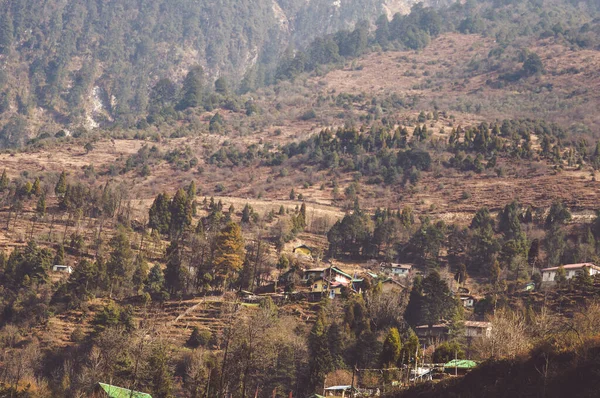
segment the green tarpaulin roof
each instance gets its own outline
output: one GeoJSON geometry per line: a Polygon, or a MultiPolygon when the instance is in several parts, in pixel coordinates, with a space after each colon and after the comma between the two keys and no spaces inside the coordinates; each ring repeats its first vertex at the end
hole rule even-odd
{"type": "Polygon", "coordinates": [[[134,391],[132,394],[130,389],[127,389],[106,384],[102,383],[99,383],[100,387],[107,393],[108,397],[113,398],[152,398],[151,395],[144,393],[134,391]]]}
{"type": "Polygon", "coordinates": [[[473,361],[469,360],[452,360],[444,365],[444,367],[449,368],[472,369],[471,368],[477,367],[477,363],[473,361]]]}

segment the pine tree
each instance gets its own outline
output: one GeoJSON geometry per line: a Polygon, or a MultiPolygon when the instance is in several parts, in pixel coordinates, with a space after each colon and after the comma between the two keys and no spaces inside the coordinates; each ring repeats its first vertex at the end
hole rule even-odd
{"type": "Polygon", "coordinates": [[[308,338],[308,344],[310,356],[309,363],[309,384],[314,392],[320,391],[325,379],[325,377],[332,369],[333,362],[331,357],[326,334],[324,314],[321,310],[308,338]]]}
{"type": "Polygon", "coordinates": [[[223,77],[219,77],[215,82],[215,92],[216,92],[222,95],[227,95],[229,91],[228,83],[226,79],[223,77]]]}
{"type": "Polygon", "coordinates": [[[8,187],[10,182],[10,179],[7,177],[6,168],[3,172],[1,177],[0,178],[0,192],[4,192],[8,187]]]}
{"type": "Polygon", "coordinates": [[[292,188],[289,195],[290,200],[294,200],[296,199],[296,195],[294,189],[292,188]]]}
{"type": "Polygon", "coordinates": [[[303,231],[306,227],[307,226],[306,221],[306,206],[304,202],[303,202],[301,206],[298,214],[296,217],[296,226],[298,231],[303,231]]]}
{"type": "Polygon", "coordinates": [[[46,214],[46,201],[45,194],[42,194],[39,198],[36,205],[36,213],[38,216],[43,218],[46,214]]]}
{"type": "Polygon", "coordinates": [[[190,69],[183,82],[182,94],[182,98],[178,106],[180,110],[196,107],[202,105],[203,79],[204,72],[201,66],[195,66],[190,69]]]}
{"type": "Polygon", "coordinates": [[[168,194],[162,193],[157,196],[154,201],[149,211],[149,227],[157,231],[162,234],[166,234],[169,230],[171,222],[170,201],[168,194]]]}
{"type": "Polygon", "coordinates": [[[184,229],[190,226],[192,221],[192,211],[191,204],[186,193],[183,189],[179,189],[170,204],[170,228],[171,238],[176,238],[182,233],[184,229]]]}
{"type": "Polygon", "coordinates": [[[64,265],[64,255],[65,257],[64,247],[63,245],[59,245],[57,248],[55,256],[53,261],[55,265],[64,265]]]}
{"type": "Polygon", "coordinates": [[[249,204],[246,204],[242,211],[241,222],[244,223],[249,223],[251,219],[252,211],[251,206],[250,208],[249,204]]]}
{"type": "Polygon", "coordinates": [[[134,270],[133,263],[134,257],[129,238],[129,231],[122,227],[120,227],[114,237],[111,239],[109,244],[111,249],[110,256],[107,265],[107,273],[112,283],[116,282],[118,287],[122,283],[127,283],[131,280],[134,270]]]}
{"type": "Polygon", "coordinates": [[[60,175],[57,183],[55,187],[55,194],[60,197],[61,197],[66,194],[67,189],[66,174],[64,170],[60,175]]]}
{"type": "Polygon", "coordinates": [[[173,381],[174,376],[169,363],[170,354],[165,346],[161,344],[154,347],[148,362],[148,368],[150,372],[150,383],[153,397],[160,398],[170,398],[174,397],[173,392],[173,381]]]}
{"type": "Polygon", "coordinates": [[[229,222],[219,233],[216,238],[216,247],[214,261],[217,274],[222,281],[224,285],[237,273],[241,270],[244,262],[245,253],[244,248],[244,242],[240,226],[233,222],[229,222]]]}
{"type": "Polygon", "coordinates": [[[399,332],[397,328],[391,328],[388,333],[384,341],[380,360],[380,364],[385,367],[395,367],[395,366],[400,358],[402,346],[399,332]]]}
{"type": "Polygon", "coordinates": [[[187,195],[190,200],[194,200],[195,199],[197,194],[197,190],[196,185],[194,181],[193,182],[192,180],[187,189],[187,195]]]}
{"type": "Polygon", "coordinates": [[[0,53],[4,54],[8,53],[13,42],[13,27],[12,18],[9,12],[5,9],[2,13],[2,15],[0,18],[0,53]]]}
{"type": "Polygon", "coordinates": [[[421,318],[424,323],[431,326],[443,319],[448,319],[453,313],[456,307],[456,303],[450,291],[446,282],[442,280],[438,272],[432,271],[427,277],[423,279],[423,299],[421,309],[421,318]]]}
{"type": "Polygon", "coordinates": [[[31,192],[35,195],[38,196],[41,194],[41,183],[39,178],[40,177],[36,178],[33,184],[31,192]]]}
{"type": "Polygon", "coordinates": [[[137,290],[140,291],[145,283],[146,284],[148,276],[148,264],[143,255],[137,255],[135,261],[135,269],[132,281],[137,290]]]}
{"type": "Polygon", "coordinates": [[[151,268],[146,281],[146,289],[149,293],[154,294],[161,292],[164,288],[165,278],[162,269],[158,263],[151,268]]]}
{"type": "Polygon", "coordinates": [[[173,241],[166,250],[166,254],[165,283],[165,287],[170,294],[180,294],[184,292],[187,275],[185,268],[183,267],[180,247],[177,241],[173,241]]]}

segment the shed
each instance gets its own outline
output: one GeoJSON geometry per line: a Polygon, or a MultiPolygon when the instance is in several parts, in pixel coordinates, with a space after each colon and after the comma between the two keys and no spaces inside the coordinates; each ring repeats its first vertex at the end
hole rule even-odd
{"type": "Polygon", "coordinates": [[[103,383],[99,383],[96,389],[98,397],[115,398],[152,398],[151,395],[144,393],[133,391],[132,390],[110,385],[103,383]]]}

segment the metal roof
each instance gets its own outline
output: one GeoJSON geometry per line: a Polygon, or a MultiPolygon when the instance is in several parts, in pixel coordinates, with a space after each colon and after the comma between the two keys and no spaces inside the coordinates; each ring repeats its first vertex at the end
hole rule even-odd
{"type": "Polygon", "coordinates": [[[469,360],[452,360],[444,365],[444,367],[449,368],[469,369],[473,368],[477,366],[477,363],[473,361],[469,360]]]}
{"type": "Polygon", "coordinates": [[[353,387],[350,385],[341,385],[337,386],[333,386],[325,388],[326,391],[343,391],[351,389],[353,387]]]}
{"type": "Polygon", "coordinates": [[[132,390],[110,385],[103,383],[99,383],[100,387],[107,393],[108,397],[113,398],[152,398],[151,395],[144,393],[134,391],[132,395],[132,390]]]}

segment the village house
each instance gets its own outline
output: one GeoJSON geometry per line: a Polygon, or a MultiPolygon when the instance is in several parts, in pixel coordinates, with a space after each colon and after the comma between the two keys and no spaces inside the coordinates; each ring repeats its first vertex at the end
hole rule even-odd
{"type": "Polygon", "coordinates": [[[428,325],[420,325],[415,328],[415,332],[420,341],[425,342],[429,344],[436,344],[446,340],[448,335],[449,328],[447,324],[443,323],[442,324],[432,325],[431,327],[428,325]]]}
{"type": "Polygon", "coordinates": [[[412,264],[405,264],[391,263],[381,262],[380,267],[381,271],[386,274],[398,277],[405,277],[411,272],[412,268],[412,264]]]}
{"type": "Polygon", "coordinates": [[[399,282],[391,278],[387,278],[381,282],[382,292],[387,293],[392,293],[390,292],[399,293],[406,289],[406,286],[405,286],[399,282]]]}
{"type": "Polygon", "coordinates": [[[492,324],[490,322],[476,321],[464,321],[465,331],[465,337],[468,339],[483,338],[487,338],[491,337],[492,328],[492,324]]]}
{"type": "Polygon", "coordinates": [[[326,268],[321,268],[306,270],[304,276],[304,280],[311,283],[309,286],[312,300],[317,300],[321,297],[326,294],[329,298],[333,298],[338,295],[342,294],[344,288],[356,292],[360,292],[362,283],[365,281],[359,278],[355,278],[336,267],[328,267],[326,268]]]}
{"type": "MultiPolygon", "coordinates": [[[[416,334],[422,342],[426,342],[430,344],[435,344],[448,340],[449,325],[445,323],[441,323],[433,326],[423,325],[418,326],[414,329],[416,334]]],[[[492,327],[491,322],[475,321],[464,321],[464,328],[465,326],[464,334],[467,340],[471,340],[491,337],[492,327]]]]}
{"type": "Polygon", "coordinates": [[[467,294],[461,294],[460,297],[461,302],[464,308],[473,308],[477,300],[476,299],[474,296],[467,294]]]}
{"type": "Polygon", "coordinates": [[[52,270],[54,272],[59,272],[64,273],[71,274],[73,273],[73,269],[71,266],[61,265],[53,265],[52,270]]]}
{"type": "MultiPolygon", "coordinates": [[[[580,263],[576,264],[570,264],[562,266],[565,271],[565,276],[567,280],[575,277],[578,273],[582,272],[586,272],[590,275],[593,276],[600,273],[600,267],[599,267],[592,263],[580,263]]],[[[542,286],[551,286],[556,283],[556,279],[557,273],[560,267],[552,267],[550,268],[546,268],[541,270],[542,274],[542,286]]]]}

